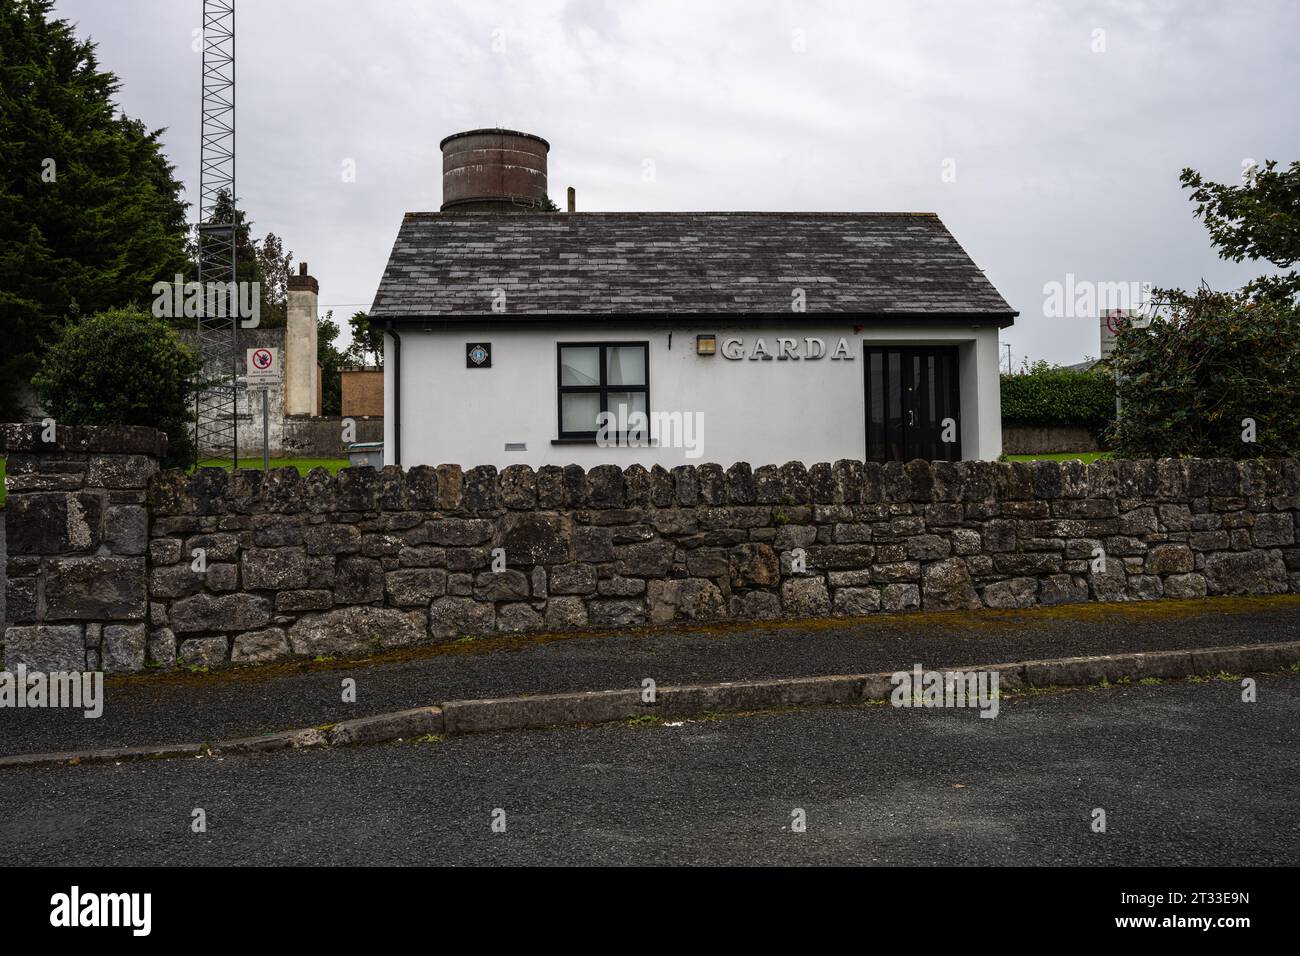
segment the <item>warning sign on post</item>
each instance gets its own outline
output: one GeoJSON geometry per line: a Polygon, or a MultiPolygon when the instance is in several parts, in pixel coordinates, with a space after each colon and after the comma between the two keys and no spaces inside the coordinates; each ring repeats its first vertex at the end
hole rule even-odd
{"type": "Polygon", "coordinates": [[[249,386],[262,386],[278,384],[281,377],[281,366],[278,348],[259,347],[247,349],[246,368],[246,381],[249,386]]]}

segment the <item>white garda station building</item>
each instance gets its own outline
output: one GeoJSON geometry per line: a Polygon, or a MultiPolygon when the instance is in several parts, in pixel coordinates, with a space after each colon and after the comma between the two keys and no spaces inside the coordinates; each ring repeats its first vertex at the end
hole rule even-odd
{"type": "Polygon", "coordinates": [[[443,141],[444,178],[442,211],[406,213],[369,315],[385,328],[385,461],[390,464],[535,465],[661,464],[859,460],[994,459],[1001,454],[998,334],[1016,315],[934,213],[576,212],[547,211],[546,141],[529,134],[492,128],[456,134],[443,141]]]}

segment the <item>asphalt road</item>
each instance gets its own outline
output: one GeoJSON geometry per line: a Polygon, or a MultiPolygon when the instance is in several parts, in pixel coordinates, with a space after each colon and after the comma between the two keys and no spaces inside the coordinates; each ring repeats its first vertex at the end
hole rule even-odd
{"type": "Polygon", "coordinates": [[[824,709],[659,726],[620,726],[478,736],[322,751],[0,772],[0,852],[25,864],[921,864],[1219,864],[1249,866],[1300,863],[1300,675],[1260,678],[1258,703],[1243,703],[1233,680],[1066,691],[1005,702],[998,719],[981,719],[972,711],[899,710],[887,707],[824,709]],[[207,833],[190,832],[195,807],[206,811],[207,833]],[[807,832],[790,831],[793,809],[806,811],[807,832]],[[1106,833],[1090,829],[1094,807],[1106,811],[1106,833]],[[491,832],[493,809],[505,810],[505,833],[491,832]]]}
{"type": "Polygon", "coordinates": [[[0,755],[181,742],[202,743],[336,721],[449,700],[521,694],[637,687],[649,676],[660,685],[898,670],[920,663],[928,667],[964,666],[1038,658],[1300,640],[1300,597],[1075,606],[1007,612],[896,615],[807,626],[785,624],[686,630],[657,629],[601,636],[572,636],[559,639],[501,638],[428,650],[428,656],[395,662],[340,662],[323,668],[241,669],[233,672],[155,677],[108,683],[103,717],[86,720],[79,711],[0,709],[0,755]],[[357,702],[342,702],[341,681],[347,676],[357,681],[357,702]]]}

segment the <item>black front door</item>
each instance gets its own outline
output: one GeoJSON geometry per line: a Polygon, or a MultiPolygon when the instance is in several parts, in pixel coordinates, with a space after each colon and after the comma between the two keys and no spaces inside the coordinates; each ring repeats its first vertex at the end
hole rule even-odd
{"type": "Polygon", "coordinates": [[[865,347],[866,428],[867,461],[907,461],[915,459],[956,461],[961,459],[957,347],[869,347],[865,347]]]}

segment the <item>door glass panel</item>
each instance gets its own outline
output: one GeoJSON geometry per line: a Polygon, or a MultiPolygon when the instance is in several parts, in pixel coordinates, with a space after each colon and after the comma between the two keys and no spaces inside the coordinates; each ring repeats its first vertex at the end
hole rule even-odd
{"type": "Polygon", "coordinates": [[[868,356],[868,424],[867,457],[872,460],[881,460],[884,456],[885,439],[884,404],[885,387],[883,369],[883,354],[878,351],[871,351],[868,356]]]}
{"type": "Polygon", "coordinates": [[[936,396],[935,383],[936,357],[932,355],[927,357],[928,386],[928,390],[927,422],[932,426],[936,423],[936,396]]]}
{"type": "Polygon", "coordinates": [[[888,405],[888,418],[897,419],[901,417],[902,394],[901,389],[901,355],[897,352],[889,352],[888,357],[888,380],[890,384],[887,397],[888,405]]]}
{"type": "Polygon", "coordinates": [[[886,394],[887,408],[886,435],[886,460],[903,460],[904,423],[902,412],[902,358],[900,352],[892,351],[887,354],[886,394]]]}
{"type": "Polygon", "coordinates": [[[566,347],[561,349],[561,364],[560,385],[565,386],[588,386],[600,384],[600,348],[596,347],[566,347]]]}

